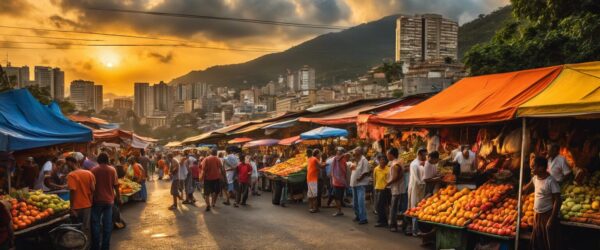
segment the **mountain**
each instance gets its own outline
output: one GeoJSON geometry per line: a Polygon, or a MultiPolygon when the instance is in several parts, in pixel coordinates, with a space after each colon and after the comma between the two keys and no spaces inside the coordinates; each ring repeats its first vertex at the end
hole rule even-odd
{"type": "MultiPolygon", "coordinates": [[[[328,84],[342,80],[351,79],[363,74],[372,67],[381,64],[383,60],[393,60],[394,56],[396,18],[400,15],[391,15],[376,21],[363,24],[338,32],[321,35],[282,52],[265,55],[244,63],[214,66],[205,70],[193,71],[174,79],[170,83],[203,82],[233,87],[261,86],[289,70],[297,70],[304,65],[308,65],[316,69],[317,82],[328,84]]],[[[489,40],[505,19],[510,16],[510,7],[506,7],[487,15],[483,15],[471,22],[465,24],[459,28],[459,55],[462,56],[466,50],[477,43],[489,40]]]]}
{"type": "Polygon", "coordinates": [[[514,19],[511,6],[510,5],[501,8],[487,15],[481,15],[476,19],[464,24],[459,27],[458,46],[459,59],[463,57],[466,51],[473,46],[479,43],[486,42],[492,38],[496,31],[500,29],[505,22],[514,19]]]}

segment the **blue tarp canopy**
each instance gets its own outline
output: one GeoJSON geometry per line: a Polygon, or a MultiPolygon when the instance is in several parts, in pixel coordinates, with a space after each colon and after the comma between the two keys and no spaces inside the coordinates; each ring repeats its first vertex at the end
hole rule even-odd
{"type": "Polygon", "coordinates": [[[18,89],[0,93],[0,151],[16,151],[65,143],[88,142],[92,140],[92,131],[81,125],[66,119],[55,105],[45,106],[35,99],[27,89],[18,89]]]}
{"type": "Polygon", "coordinates": [[[306,140],[322,139],[336,137],[348,136],[348,131],[344,129],[335,128],[329,127],[321,127],[301,134],[300,137],[301,139],[306,140]]]}

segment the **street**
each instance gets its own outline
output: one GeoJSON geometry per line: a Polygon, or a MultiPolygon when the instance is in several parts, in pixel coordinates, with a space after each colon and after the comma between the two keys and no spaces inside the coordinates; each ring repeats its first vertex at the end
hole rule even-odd
{"type": "Polygon", "coordinates": [[[122,209],[122,216],[128,226],[124,229],[112,232],[112,249],[188,249],[192,248],[217,249],[381,249],[422,249],[419,239],[398,233],[392,233],[385,229],[374,227],[375,215],[369,212],[369,225],[360,226],[352,222],[353,211],[347,207],[344,211],[345,216],[332,218],[333,209],[322,209],[321,213],[309,214],[305,204],[290,204],[285,208],[271,205],[271,193],[265,193],[259,197],[249,197],[249,206],[237,208],[223,205],[220,200],[215,210],[204,212],[205,206],[197,191],[195,194],[198,206],[182,205],[175,211],[168,210],[171,200],[168,181],[147,182],[149,195],[148,203],[134,202],[125,204],[122,209]]]}

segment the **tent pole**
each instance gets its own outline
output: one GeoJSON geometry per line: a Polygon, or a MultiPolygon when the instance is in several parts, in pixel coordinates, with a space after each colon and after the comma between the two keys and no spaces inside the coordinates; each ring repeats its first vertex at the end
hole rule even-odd
{"type": "Polygon", "coordinates": [[[518,193],[517,214],[517,219],[515,241],[515,250],[519,250],[520,229],[522,208],[521,203],[522,205],[522,193],[523,173],[525,164],[526,132],[526,118],[522,118],[522,130],[521,153],[521,161],[519,171],[519,177],[518,190],[517,195],[518,193]]]}

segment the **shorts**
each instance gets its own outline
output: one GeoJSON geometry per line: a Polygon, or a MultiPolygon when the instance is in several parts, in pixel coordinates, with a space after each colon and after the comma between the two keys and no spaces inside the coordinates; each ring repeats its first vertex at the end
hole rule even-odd
{"type": "Polygon", "coordinates": [[[180,195],[179,190],[179,181],[177,180],[172,180],[171,184],[170,193],[173,196],[178,196],[180,195]]]}
{"type": "Polygon", "coordinates": [[[346,188],[342,187],[333,187],[333,196],[335,200],[342,200],[344,196],[344,192],[346,191],[346,188]]]}
{"type": "Polygon", "coordinates": [[[230,192],[234,192],[235,190],[235,188],[234,183],[228,183],[227,186],[227,191],[230,192]]]}
{"type": "Polygon", "coordinates": [[[221,181],[218,179],[216,180],[205,180],[204,183],[204,195],[206,195],[215,194],[220,192],[220,185],[221,181]]]}
{"type": "Polygon", "coordinates": [[[318,186],[317,182],[308,182],[307,184],[308,188],[307,195],[308,198],[316,198],[318,194],[318,186]]]}

